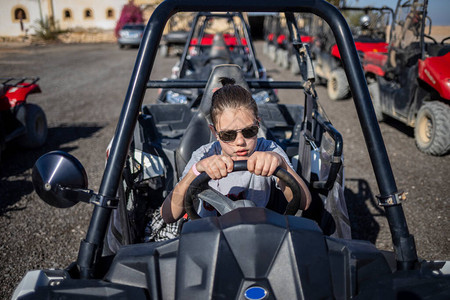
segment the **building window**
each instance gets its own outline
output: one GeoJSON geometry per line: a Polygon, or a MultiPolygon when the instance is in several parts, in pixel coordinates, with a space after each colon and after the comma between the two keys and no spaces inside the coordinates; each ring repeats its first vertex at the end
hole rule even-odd
{"type": "Polygon", "coordinates": [[[63,20],[71,20],[72,18],[72,13],[70,9],[64,9],[63,12],[63,20]]]}
{"type": "Polygon", "coordinates": [[[12,19],[14,23],[24,22],[28,22],[29,21],[29,17],[28,12],[26,8],[21,6],[17,6],[12,8],[12,19]]]}
{"type": "Polygon", "coordinates": [[[106,18],[109,19],[114,19],[115,17],[114,9],[110,8],[109,7],[106,11],[106,18]]]}
{"type": "Polygon", "coordinates": [[[90,8],[84,10],[84,18],[87,19],[91,19],[93,18],[93,14],[92,9],[88,9],[90,8]]]}

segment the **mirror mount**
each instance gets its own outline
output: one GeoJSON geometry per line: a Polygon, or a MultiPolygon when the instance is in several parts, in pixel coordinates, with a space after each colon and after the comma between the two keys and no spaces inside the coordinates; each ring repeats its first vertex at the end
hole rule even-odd
{"type": "Polygon", "coordinates": [[[66,187],[60,185],[56,185],[56,194],[64,198],[77,203],[80,202],[89,203],[98,206],[106,208],[115,209],[118,207],[119,199],[115,197],[114,198],[108,197],[101,195],[95,194],[94,191],[87,189],[74,188],[66,187]]]}

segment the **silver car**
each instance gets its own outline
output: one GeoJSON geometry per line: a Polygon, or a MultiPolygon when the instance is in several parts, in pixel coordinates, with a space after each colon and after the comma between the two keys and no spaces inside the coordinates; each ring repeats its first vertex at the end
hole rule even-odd
{"type": "Polygon", "coordinates": [[[123,26],[123,27],[119,32],[118,43],[120,48],[124,48],[126,46],[139,46],[142,38],[145,27],[145,24],[127,24],[123,26]]]}

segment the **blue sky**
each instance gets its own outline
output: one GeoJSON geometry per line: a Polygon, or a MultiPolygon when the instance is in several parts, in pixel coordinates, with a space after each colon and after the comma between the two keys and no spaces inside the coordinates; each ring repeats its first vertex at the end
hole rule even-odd
{"type": "MultiPolygon", "coordinates": [[[[450,18],[449,14],[450,10],[450,0],[428,0],[428,13],[432,20],[432,25],[450,25],[450,18]]],[[[385,5],[394,9],[397,3],[397,0],[347,0],[347,5],[350,6],[369,6],[367,5],[373,6],[380,7],[385,5]]]]}

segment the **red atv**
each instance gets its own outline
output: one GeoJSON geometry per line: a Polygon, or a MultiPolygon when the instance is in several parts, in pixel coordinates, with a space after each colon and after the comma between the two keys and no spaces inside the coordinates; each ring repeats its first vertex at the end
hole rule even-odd
{"type": "Polygon", "coordinates": [[[45,142],[47,137],[47,123],[45,114],[41,108],[35,104],[26,103],[27,95],[35,93],[40,93],[41,90],[37,82],[40,78],[2,78],[0,81],[0,155],[9,141],[15,141],[21,146],[28,148],[34,148],[42,146],[45,142]]]}
{"type": "MultiPolygon", "coordinates": [[[[314,60],[317,81],[322,84],[326,84],[329,98],[332,100],[338,100],[347,98],[350,94],[350,88],[343,67],[339,51],[328,26],[323,23],[320,19],[315,18],[313,28],[314,40],[312,44],[312,49],[314,60]]],[[[392,17],[393,13],[392,9],[384,6],[379,8],[369,6],[367,7],[341,7],[340,10],[351,25],[356,48],[360,56],[367,52],[387,53],[386,32],[386,28],[392,17]]]]}
{"type": "Polygon", "coordinates": [[[446,38],[439,42],[429,35],[431,31],[431,21],[427,16],[428,0],[403,1],[399,0],[396,9],[395,20],[391,32],[391,41],[389,45],[389,52],[385,54],[377,53],[366,53],[362,61],[378,121],[382,121],[388,115],[414,128],[414,134],[417,147],[423,152],[432,155],[443,155],[449,152],[450,147],[450,44],[445,43],[450,37],[446,38]],[[426,20],[430,20],[428,26],[426,20]]]}

